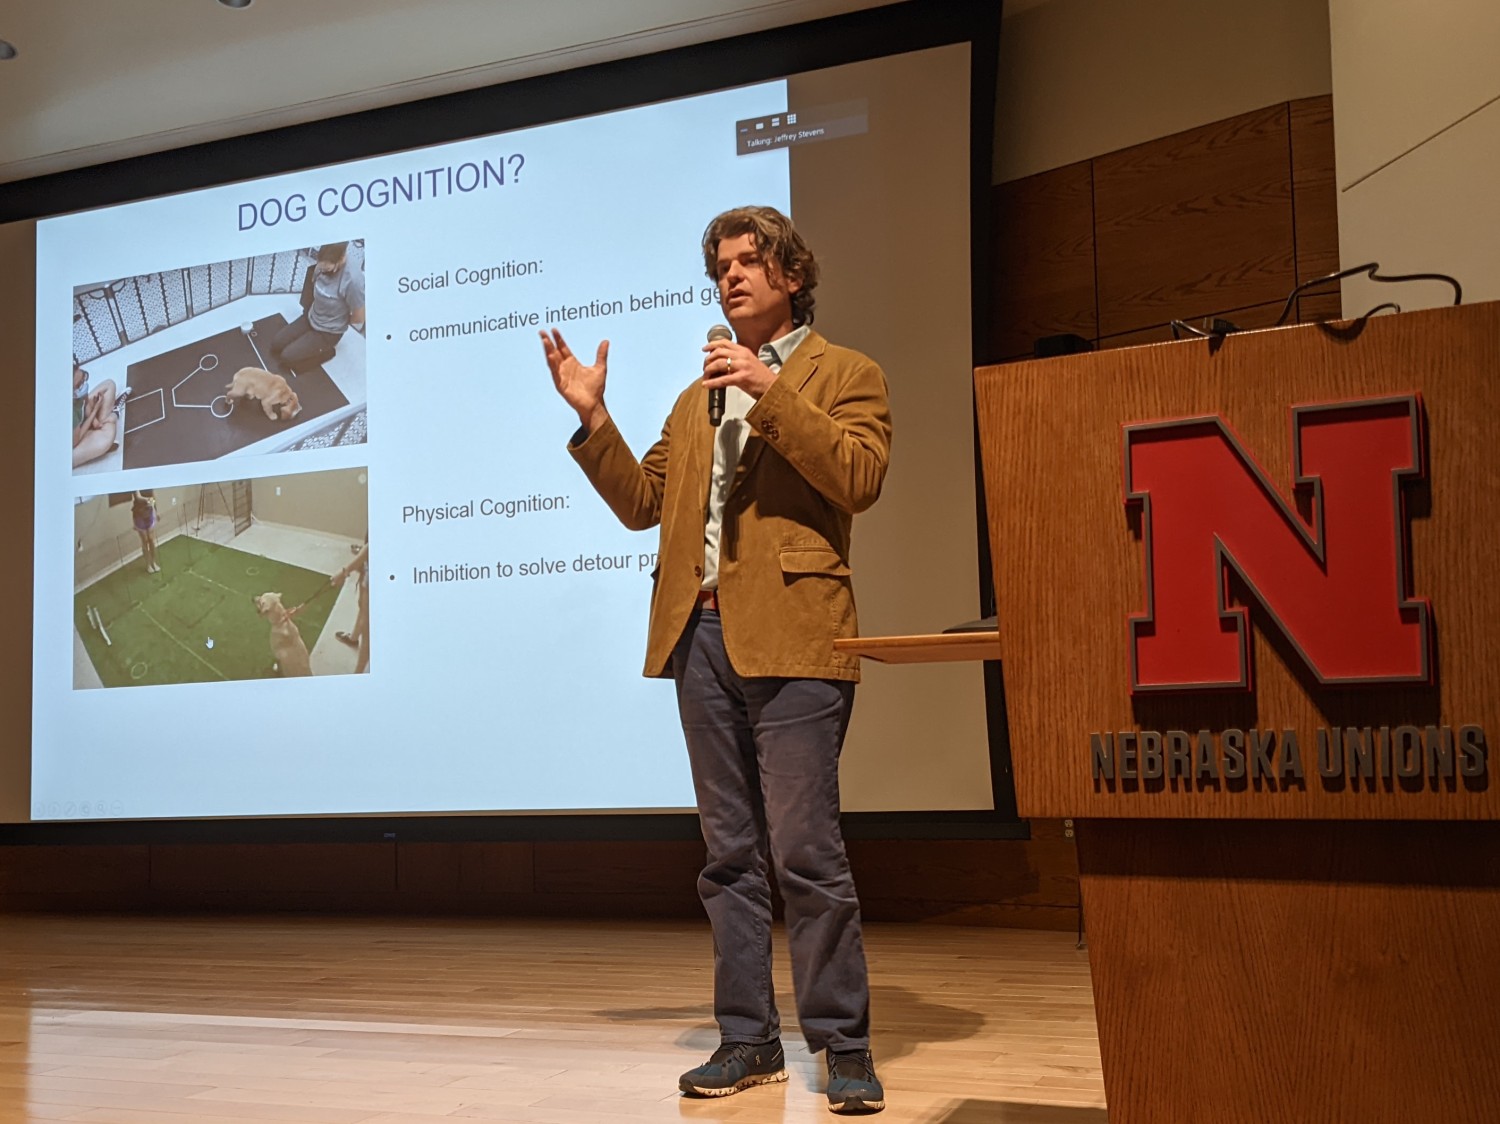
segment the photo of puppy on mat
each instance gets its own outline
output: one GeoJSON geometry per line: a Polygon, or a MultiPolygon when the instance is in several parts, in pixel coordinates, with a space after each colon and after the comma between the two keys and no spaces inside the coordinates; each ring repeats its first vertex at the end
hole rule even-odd
{"type": "Polygon", "coordinates": [[[366,418],[364,242],[333,242],[77,286],[73,295],[74,474],[158,467],[235,456],[268,454],[365,443],[366,418]]]}
{"type": "Polygon", "coordinates": [[[240,369],[225,389],[225,396],[233,403],[237,404],[247,398],[258,400],[267,418],[273,421],[288,421],[300,413],[302,409],[298,396],[283,377],[255,367],[246,367],[240,369]]]}

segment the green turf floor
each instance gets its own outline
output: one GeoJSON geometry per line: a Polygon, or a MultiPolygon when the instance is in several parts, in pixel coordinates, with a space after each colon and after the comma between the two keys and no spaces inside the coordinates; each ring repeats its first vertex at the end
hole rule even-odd
{"type": "Polygon", "coordinates": [[[157,547],[161,573],[147,574],[140,559],[133,560],[75,595],[75,624],[100,678],[106,687],[268,678],[276,676],[269,641],[270,625],[257,612],[252,599],[265,592],[279,592],[289,610],[321,592],[295,619],[309,651],[322,632],[337,594],[328,588],[327,575],[180,534],[157,547]],[[87,607],[97,608],[112,642],[109,646],[88,620],[87,607]]]}

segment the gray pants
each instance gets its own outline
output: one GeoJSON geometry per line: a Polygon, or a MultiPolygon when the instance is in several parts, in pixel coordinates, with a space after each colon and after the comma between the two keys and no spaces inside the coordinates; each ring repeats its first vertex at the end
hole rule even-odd
{"type": "Polygon", "coordinates": [[[342,335],[313,329],[305,314],[280,330],[272,340],[270,346],[271,353],[290,370],[309,369],[333,357],[342,335]]]}
{"type": "Polygon", "coordinates": [[[704,609],[693,614],[673,654],[672,666],[708,858],[697,885],[713,930],[715,954],[715,1014],[724,1042],[764,1043],[781,1033],[771,975],[771,899],[767,871],[768,846],[783,899],[800,1027],[810,1050],[867,1050],[869,1041],[868,985],[857,898],[839,827],[838,760],[852,707],[854,684],[831,679],[740,678],[726,658],[718,613],[704,609]]]}

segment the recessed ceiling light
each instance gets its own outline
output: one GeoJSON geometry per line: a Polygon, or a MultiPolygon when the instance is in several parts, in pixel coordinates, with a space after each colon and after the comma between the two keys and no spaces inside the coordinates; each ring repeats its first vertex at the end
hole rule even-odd
{"type": "Polygon", "coordinates": [[[16,47],[8,41],[0,40],[0,61],[13,59],[17,56],[18,52],[16,47]]]}
{"type": "Polygon", "coordinates": [[[218,0],[222,5],[234,9],[243,9],[249,7],[253,0],[218,0]]]}

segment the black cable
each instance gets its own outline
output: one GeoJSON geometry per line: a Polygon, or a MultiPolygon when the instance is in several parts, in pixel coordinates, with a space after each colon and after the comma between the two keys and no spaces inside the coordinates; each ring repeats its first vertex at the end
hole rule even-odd
{"type": "MultiPolygon", "coordinates": [[[[1363,273],[1368,275],[1368,280],[1384,283],[1401,283],[1413,281],[1432,280],[1445,282],[1454,289],[1453,305],[1462,304],[1462,289],[1458,280],[1450,275],[1439,273],[1418,273],[1398,275],[1379,275],[1379,263],[1371,262],[1335,272],[1303,282],[1293,288],[1274,326],[1279,327],[1287,322],[1298,296],[1310,288],[1363,273]]],[[[1392,305],[1383,304],[1365,314],[1364,319],[1378,311],[1392,305]]]]}

